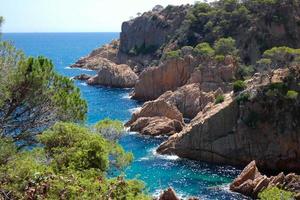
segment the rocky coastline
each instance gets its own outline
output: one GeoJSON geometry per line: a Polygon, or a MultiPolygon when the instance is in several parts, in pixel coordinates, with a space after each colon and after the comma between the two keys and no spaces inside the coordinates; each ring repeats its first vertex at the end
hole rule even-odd
{"type": "MultiPolygon", "coordinates": [[[[243,167],[250,163],[236,180],[230,186],[231,190],[255,198],[264,189],[275,185],[294,192],[299,193],[299,188],[294,190],[289,187],[294,177],[298,184],[300,179],[296,174],[280,175],[272,177],[267,177],[260,174],[257,168],[264,170],[290,172],[300,172],[300,102],[298,94],[300,90],[300,71],[299,54],[295,53],[288,57],[288,62],[278,62],[280,54],[271,59],[256,46],[258,41],[248,38],[253,43],[246,48],[241,37],[251,37],[240,32],[238,36],[233,34],[238,43],[224,53],[217,47],[230,39],[225,39],[216,40],[212,48],[208,43],[198,43],[207,35],[203,35],[191,46],[181,45],[178,33],[184,26],[186,17],[194,6],[186,6],[172,6],[164,8],[158,6],[136,18],[123,23],[120,39],[93,51],[90,55],[82,58],[70,67],[79,67],[97,70],[97,75],[92,77],[84,75],[75,78],[85,81],[89,84],[123,88],[133,88],[132,98],[141,101],[145,102],[140,110],[136,111],[125,125],[132,131],[151,136],[165,135],[169,138],[157,148],[157,152],[161,154],[174,154],[184,158],[222,164],[227,164],[243,167]],[[253,63],[253,72],[245,75],[245,63],[253,63]],[[267,58],[269,63],[265,64],[267,58]]],[[[290,45],[289,41],[285,40],[281,43],[276,42],[273,35],[267,39],[267,46],[290,45]]],[[[265,25],[265,29],[261,29],[262,24],[254,24],[262,33],[267,34],[276,25],[265,25]]],[[[288,38],[289,27],[282,27],[276,38],[288,38]]],[[[159,199],[179,199],[174,196],[174,191],[170,189],[159,199]]],[[[295,12],[289,19],[298,19],[300,13],[295,12]]],[[[295,28],[294,33],[300,32],[300,28],[294,24],[295,28]]],[[[295,43],[295,47],[300,47],[300,43],[295,43]]],[[[288,54],[280,58],[285,60],[288,54]]],[[[300,9],[298,5],[294,10],[300,9]]]]}

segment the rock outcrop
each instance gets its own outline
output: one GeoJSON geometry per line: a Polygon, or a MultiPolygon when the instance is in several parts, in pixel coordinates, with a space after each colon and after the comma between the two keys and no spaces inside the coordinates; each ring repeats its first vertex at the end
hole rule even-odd
{"type": "MultiPolygon", "coordinates": [[[[300,151],[299,147],[300,143],[300,105],[299,97],[287,97],[287,91],[290,90],[300,91],[299,81],[300,67],[288,69],[290,75],[286,76],[285,70],[276,70],[271,78],[260,78],[264,83],[260,83],[254,81],[256,85],[250,85],[246,91],[236,97],[229,94],[225,94],[225,99],[223,103],[214,105],[209,108],[202,111],[179,133],[174,134],[164,143],[159,147],[157,151],[164,154],[175,154],[182,157],[198,160],[235,165],[246,165],[252,160],[256,160],[257,165],[262,169],[288,171],[300,171],[300,151]]],[[[260,80],[256,77],[256,81],[260,80]]]]}
{"type": "Polygon", "coordinates": [[[183,127],[183,117],[176,107],[162,100],[157,100],[155,101],[146,102],[141,109],[133,114],[131,120],[126,123],[126,126],[130,127],[130,131],[137,131],[143,134],[156,136],[157,135],[170,135],[181,131],[183,127]]]}
{"type": "Polygon", "coordinates": [[[153,136],[164,135],[171,135],[175,133],[179,132],[182,130],[183,126],[181,122],[177,120],[168,118],[166,117],[142,117],[137,119],[134,123],[132,123],[130,127],[130,131],[138,132],[143,135],[149,135],[153,136]]]}
{"type": "Polygon", "coordinates": [[[84,68],[89,69],[96,70],[105,65],[107,65],[111,63],[109,62],[117,63],[117,54],[118,50],[119,42],[118,40],[114,40],[109,44],[105,45],[100,48],[93,50],[88,56],[80,58],[75,64],[71,65],[71,67],[76,68],[84,68]]]}
{"type": "Polygon", "coordinates": [[[109,61],[109,64],[100,66],[99,66],[97,75],[87,80],[88,85],[100,85],[112,87],[127,88],[133,87],[137,81],[138,77],[132,70],[129,66],[124,64],[118,65],[115,64],[109,61]]]}
{"type": "Polygon", "coordinates": [[[190,78],[187,83],[200,83],[202,91],[209,92],[216,90],[220,88],[225,92],[232,91],[232,87],[230,83],[231,82],[235,79],[236,74],[238,67],[237,61],[231,56],[225,56],[225,61],[220,63],[208,62],[198,61],[198,66],[196,70],[192,73],[190,78]]]}
{"type": "Polygon", "coordinates": [[[85,81],[91,78],[93,76],[86,74],[82,74],[75,76],[74,79],[77,80],[85,81]]]}
{"type": "Polygon", "coordinates": [[[300,193],[300,176],[295,174],[296,173],[292,173],[285,175],[284,173],[280,173],[276,176],[267,177],[267,176],[261,174],[258,169],[254,160],[247,165],[241,173],[230,185],[230,190],[240,193],[244,195],[254,197],[252,198],[257,198],[257,195],[265,189],[267,188],[276,186],[282,189],[296,193],[300,193]]]}
{"type": "Polygon", "coordinates": [[[146,69],[140,74],[139,79],[135,86],[134,91],[133,98],[139,100],[153,100],[159,97],[160,95],[169,90],[174,90],[183,85],[187,82],[190,76],[194,69],[195,62],[193,56],[187,56],[183,58],[173,59],[168,60],[161,65],[157,67],[150,67],[146,69]]]}
{"type": "Polygon", "coordinates": [[[120,35],[120,46],[118,54],[118,58],[121,63],[126,63],[129,59],[133,67],[135,65],[148,66],[152,60],[159,60],[161,53],[159,50],[170,40],[170,36],[174,35],[175,31],[180,27],[187,13],[190,6],[169,6],[164,9],[156,7],[152,11],[146,12],[135,18],[129,21],[123,22],[122,27],[122,31],[120,35]]]}
{"type": "Polygon", "coordinates": [[[196,83],[192,84],[188,84],[181,87],[174,91],[168,91],[163,94],[157,99],[162,100],[163,100],[173,105],[175,105],[185,118],[189,118],[191,119],[193,118],[210,103],[214,103],[216,95],[222,94],[222,90],[218,90],[215,94],[214,92],[206,93],[208,92],[203,92],[200,84],[199,83],[196,83]]]}

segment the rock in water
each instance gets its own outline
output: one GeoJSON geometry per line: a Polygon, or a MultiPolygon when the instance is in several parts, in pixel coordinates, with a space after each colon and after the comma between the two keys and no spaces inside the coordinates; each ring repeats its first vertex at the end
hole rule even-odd
{"type": "Polygon", "coordinates": [[[151,101],[145,103],[141,109],[133,114],[131,119],[126,124],[126,126],[129,126],[131,131],[137,131],[143,134],[150,135],[170,135],[181,131],[183,127],[183,117],[179,110],[174,106],[162,100],[157,100],[151,101]]]}
{"type": "Polygon", "coordinates": [[[109,62],[112,62],[117,63],[117,54],[118,50],[119,42],[118,40],[114,40],[109,44],[105,45],[100,48],[94,50],[87,56],[80,58],[75,64],[71,65],[71,67],[76,68],[84,68],[89,69],[96,70],[100,67],[109,62]]]}
{"type": "Polygon", "coordinates": [[[107,64],[99,67],[97,75],[89,79],[88,79],[87,83],[91,85],[100,85],[112,87],[127,88],[133,87],[137,81],[138,77],[132,70],[129,66],[124,64],[120,65],[116,65],[115,63],[109,62],[107,64]]]}
{"type": "Polygon", "coordinates": [[[215,93],[213,92],[208,93],[202,91],[201,86],[198,82],[193,84],[188,84],[181,87],[174,91],[168,91],[163,94],[158,98],[176,106],[178,109],[183,115],[186,118],[192,119],[210,103],[214,103],[215,99],[215,93]]]}
{"type": "Polygon", "coordinates": [[[84,81],[89,79],[93,76],[86,74],[81,74],[74,77],[75,80],[80,80],[84,81]]]}
{"type": "Polygon", "coordinates": [[[175,191],[171,188],[167,188],[169,189],[163,191],[163,192],[160,196],[158,200],[180,200],[176,195],[175,191]]]}
{"type": "Polygon", "coordinates": [[[130,131],[138,132],[144,135],[158,136],[159,135],[171,135],[175,133],[179,132],[182,130],[183,126],[182,122],[178,121],[179,120],[172,119],[165,117],[142,117],[137,119],[134,123],[132,123],[130,127],[130,131]]]}
{"type": "Polygon", "coordinates": [[[290,191],[296,193],[296,194],[300,192],[300,176],[293,173],[291,173],[285,176],[284,173],[280,173],[276,176],[267,177],[267,176],[261,174],[258,169],[254,160],[247,165],[241,173],[230,185],[230,190],[240,193],[247,196],[252,196],[250,197],[256,198],[260,192],[267,188],[276,186],[285,190],[290,191]]]}

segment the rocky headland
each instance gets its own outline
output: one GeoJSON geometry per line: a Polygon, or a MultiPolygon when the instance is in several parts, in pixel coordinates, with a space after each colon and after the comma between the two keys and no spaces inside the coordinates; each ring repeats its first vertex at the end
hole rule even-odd
{"type": "MultiPolygon", "coordinates": [[[[117,87],[133,87],[132,98],[145,102],[140,110],[135,112],[126,124],[131,130],[146,135],[166,135],[170,137],[156,150],[162,154],[175,154],[181,157],[221,164],[227,164],[244,167],[253,160],[259,169],[273,171],[300,172],[300,94],[300,49],[300,14],[300,6],[291,1],[270,3],[262,2],[233,2],[231,7],[221,1],[213,3],[199,3],[194,5],[161,7],[157,6],[151,11],[142,14],[134,19],[123,23],[120,39],[93,51],[90,55],[79,60],[71,67],[80,67],[98,70],[97,76],[91,77],[81,76],[90,84],[117,87]],[[218,17],[225,19],[224,23],[218,23],[218,17]]],[[[231,189],[253,197],[264,188],[260,182],[274,184],[274,178],[265,179],[262,175],[251,179],[251,191],[244,192],[238,189],[242,183],[233,183],[231,189]]],[[[289,174],[283,178],[290,179],[289,174]]]]}

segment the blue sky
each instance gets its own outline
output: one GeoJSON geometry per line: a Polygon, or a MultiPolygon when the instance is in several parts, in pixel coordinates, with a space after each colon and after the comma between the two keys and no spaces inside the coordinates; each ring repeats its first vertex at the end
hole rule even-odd
{"type": "Polygon", "coordinates": [[[143,12],[149,10],[158,4],[165,6],[169,4],[177,5],[196,2],[194,0],[0,0],[0,15],[4,17],[5,21],[2,28],[2,32],[119,32],[121,27],[121,23],[135,16],[139,12],[143,12]]]}

